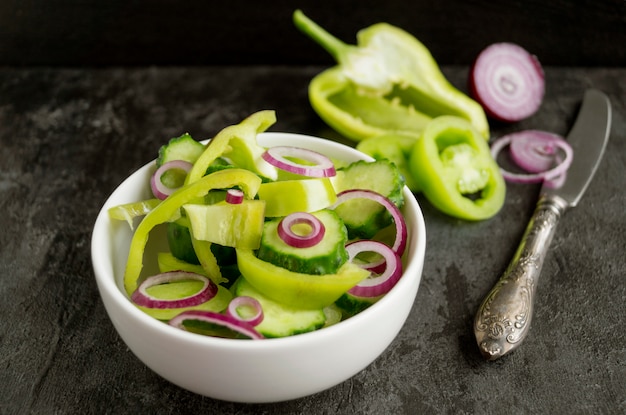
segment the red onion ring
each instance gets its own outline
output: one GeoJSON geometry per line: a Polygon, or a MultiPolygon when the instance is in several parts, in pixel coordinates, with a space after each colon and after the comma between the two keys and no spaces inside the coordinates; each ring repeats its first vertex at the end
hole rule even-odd
{"type": "MultiPolygon", "coordinates": [[[[361,297],[376,297],[387,293],[393,288],[402,275],[402,263],[399,256],[389,247],[381,242],[370,240],[362,240],[348,243],[346,247],[351,261],[359,252],[374,252],[384,257],[385,269],[381,274],[374,277],[367,278],[359,283],[348,291],[350,294],[361,297]]],[[[366,265],[364,268],[369,269],[366,265]]]]}
{"type": "Polygon", "coordinates": [[[279,237],[287,244],[296,248],[306,248],[311,247],[319,243],[323,238],[325,234],[325,228],[323,224],[318,218],[311,214],[306,212],[295,212],[283,218],[280,222],[277,229],[279,237]],[[307,224],[311,229],[306,235],[300,235],[293,232],[292,227],[298,224],[307,224]]]}
{"type": "Polygon", "coordinates": [[[337,201],[328,209],[334,209],[342,203],[348,200],[358,198],[363,198],[375,201],[382,205],[391,214],[396,230],[396,235],[394,243],[391,248],[398,256],[402,256],[406,248],[408,231],[406,223],[398,207],[388,198],[372,190],[360,189],[351,189],[340,192],[337,196],[337,201]]]}
{"type": "Polygon", "coordinates": [[[183,170],[186,174],[192,169],[193,165],[192,163],[182,160],[173,160],[163,164],[155,171],[150,180],[151,188],[154,196],[161,200],[165,199],[177,189],[168,187],[162,182],[161,178],[166,171],[173,170],[183,170]]]}
{"type": "Polygon", "coordinates": [[[241,334],[253,340],[257,340],[264,339],[264,336],[257,331],[253,326],[245,322],[235,318],[227,314],[222,314],[215,312],[199,310],[191,310],[180,313],[169,321],[169,325],[187,331],[184,325],[184,321],[191,320],[201,321],[222,326],[241,334]]]}
{"type": "Polygon", "coordinates": [[[236,319],[247,323],[252,326],[256,326],[261,323],[264,317],[262,306],[257,299],[249,296],[238,296],[231,300],[226,311],[231,316],[236,319]],[[251,309],[253,313],[249,316],[242,316],[238,311],[240,308],[251,309]]]}
{"type": "Polygon", "coordinates": [[[553,134],[545,133],[538,134],[536,130],[530,130],[503,136],[494,142],[491,147],[492,158],[497,159],[498,154],[508,145],[513,147],[510,150],[516,155],[511,157],[517,164],[517,160],[522,160],[522,168],[528,171],[524,166],[531,166],[530,173],[526,174],[513,173],[506,170],[501,167],[500,169],[503,176],[507,181],[518,183],[537,183],[543,181],[547,182],[549,186],[558,187],[564,180],[564,175],[571,165],[573,158],[573,149],[565,140],[558,136],[553,134]],[[542,171],[538,169],[545,162],[532,161],[524,145],[526,143],[535,147],[540,147],[551,146],[560,148],[566,156],[561,161],[558,156],[553,157],[553,161],[559,163],[554,167],[542,171]],[[513,141],[523,140],[524,144],[513,146],[513,141]],[[528,143],[530,136],[532,139],[533,143],[528,143]],[[519,151],[521,147],[523,151],[519,151]]]}
{"type": "Polygon", "coordinates": [[[136,305],[149,308],[158,309],[165,309],[191,307],[199,305],[213,298],[218,293],[218,287],[209,279],[202,275],[190,272],[182,271],[172,271],[151,276],[145,279],[131,295],[131,299],[136,305]],[[195,280],[203,282],[203,287],[196,293],[189,296],[171,300],[156,298],[148,293],[147,289],[153,286],[164,284],[177,282],[187,280],[195,280]]]}
{"type": "Polygon", "coordinates": [[[519,132],[510,134],[511,138],[509,149],[510,154],[514,162],[523,169],[531,173],[539,173],[549,169],[554,165],[558,145],[557,141],[562,141],[563,138],[555,134],[538,130],[526,130],[519,132]]]}
{"type": "Polygon", "coordinates": [[[230,204],[241,204],[243,201],[244,197],[244,193],[242,190],[238,189],[228,189],[226,193],[226,202],[230,204]]]}
{"type": "Polygon", "coordinates": [[[276,146],[268,149],[262,154],[262,158],[273,166],[288,172],[309,177],[332,177],[336,175],[336,171],[333,163],[328,157],[315,151],[297,147],[285,146],[276,146]],[[288,157],[304,160],[313,164],[311,165],[301,164],[287,158],[288,157]]]}

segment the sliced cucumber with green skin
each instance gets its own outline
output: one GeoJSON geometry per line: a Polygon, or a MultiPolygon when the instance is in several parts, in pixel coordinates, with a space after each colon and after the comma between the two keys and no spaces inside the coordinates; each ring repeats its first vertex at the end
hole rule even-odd
{"type": "Polygon", "coordinates": [[[290,245],[281,239],[278,233],[278,226],[282,218],[278,218],[265,222],[260,247],[257,253],[257,257],[262,260],[291,271],[314,275],[335,274],[341,265],[347,261],[348,254],[345,248],[347,241],[347,232],[343,222],[335,212],[325,209],[311,214],[321,221],[325,229],[324,237],[321,242],[306,248],[298,248],[290,245]]]}
{"type": "Polygon", "coordinates": [[[290,336],[304,333],[314,331],[324,326],[326,322],[326,316],[323,309],[299,309],[273,301],[260,293],[248,282],[242,277],[235,283],[234,290],[235,296],[247,296],[255,298],[260,303],[263,310],[263,319],[261,323],[254,328],[267,338],[274,338],[290,336]]]}
{"type": "MultiPolygon", "coordinates": [[[[170,139],[168,143],[160,147],[156,163],[157,167],[174,160],[182,160],[193,164],[203,152],[205,148],[203,144],[195,140],[187,133],[180,136],[170,139]]],[[[174,169],[165,171],[161,177],[161,181],[170,188],[177,188],[183,184],[187,173],[174,169]]]]}
{"type": "Polygon", "coordinates": [[[195,140],[187,133],[177,137],[170,139],[168,143],[160,147],[159,152],[158,150],[157,166],[160,166],[165,163],[174,160],[183,160],[193,164],[203,152],[205,148],[203,144],[195,140]]]}
{"type": "Polygon", "coordinates": [[[194,250],[192,244],[189,227],[185,225],[186,219],[181,219],[174,222],[169,222],[167,225],[167,238],[171,253],[176,258],[184,261],[188,263],[198,265],[200,263],[194,250]]]}
{"type": "MultiPolygon", "coordinates": [[[[390,199],[396,206],[400,207],[404,204],[403,189],[405,181],[397,166],[388,160],[384,159],[372,162],[364,161],[357,161],[338,171],[334,184],[337,193],[347,190],[356,189],[372,190],[390,199]]],[[[350,238],[356,238],[371,239],[378,231],[392,223],[391,217],[383,206],[376,202],[364,199],[355,199],[346,201],[335,208],[335,210],[344,222],[350,238]]]]}
{"type": "MultiPolygon", "coordinates": [[[[167,238],[171,254],[175,259],[183,261],[189,264],[193,267],[199,266],[200,263],[194,250],[189,229],[187,224],[188,220],[182,217],[179,221],[167,223],[167,238]]],[[[236,253],[234,248],[216,244],[211,244],[210,248],[217,261],[222,271],[222,276],[229,281],[221,284],[228,288],[238,278],[240,274],[238,269],[236,253]]],[[[196,268],[191,268],[196,272],[196,268]]]]}
{"type": "Polygon", "coordinates": [[[361,297],[355,296],[349,293],[344,293],[335,303],[336,306],[341,309],[346,317],[349,317],[359,313],[372,305],[378,301],[383,296],[375,297],[361,297]]]}

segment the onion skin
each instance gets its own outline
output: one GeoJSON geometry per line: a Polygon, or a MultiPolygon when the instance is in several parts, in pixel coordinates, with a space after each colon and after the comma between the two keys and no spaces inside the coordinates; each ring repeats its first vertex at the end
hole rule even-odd
{"type": "Polygon", "coordinates": [[[194,310],[189,310],[181,313],[169,321],[169,325],[184,330],[186,330],[183,323],[187,320],[192,320],[201,321],[222,326],[239,333],[253,340],[265,339],[263,335],[256,331],[253,326],[239,319],[235,318],[230,315],[208,311],[194,310]]]}
{"type": "Polygon", "coordinates": [[[162,175],[167,171],[177,169],[182,170],[186,173],[190,172],[193,166],[192,163],[182,160],[172,160],[161,165],[154,173],[151,177],[150,184],[154,196],[161,200],[165,199],[177,189],[168,187],[163,184],[161,180],[162,175]]]}
{"type": "Polygon", "coordinates": [[[139,306],[156,309],[166,309],[191,307],[199,305],[212,299],[217,294],[218,288],[211,280],[202,275],[190,272],[182,271],[172,271],[151,276],[144,280],[131,295],[131,300],[139,306]],[[181,281],[194,280],[203,282],[204,284],[201,290],[194,294],[189,296],[172,300],[156,298],[147,293],[147,289],[153,286],[181,281]]]}
{"type": "Polygon", "coordinates": [[[392,249],[398,256],[402,256],[406,248],[408,231],[405,221],[398,207],[390,200],[384,196],[374,191],[363,189],[352,189],[341,192],[337,195],[337,200],[334,205],[330,207],[332,209],[347,200],[358,198],[364,198],[376,201],[385,207],[392,217],[396,228],[396,237],[392,249]]]}
{"type": "MultiPolygon", "coordinates": [[[[384,271],[378,276],[363,280],[348,291],[350,294],[361,297],[377,297],[390,291],[395,285],[402,275],[402,263],[399,256],[390,248],[386,245],[380,242],[371,240],[361,240],[345,245],[352,260],[359,252],[375,252],[383,256],[385,267],[384,271]]],[[[363,268],[369,269],[367,265],[363,268]]]]}
{"type": "Polygon", "coordinates": [[[285,243],[293,247],[300,248],[308,248],[316,245],[321,242],[325,234],[325,228],[323,224],[318,218],[311,214],[306,212],[297,212],[289,215],[282,219],[278,226],[278,235],[285,243]],[[311,227],[311,231],[306,235],[299,235],[293,232],[291,228],[298,224],[306,224],[311,227]]]}
{"type": "Polygon", "coordinates": [[[548,170],[553,167],[555,161],[556,151],[556,147],[560,147],[558,142],[565,141],[562,137],[548,132],[537,130],[526,130],[511,134],[511,139],[509,147],[509,152],[514,162],[520,167],[530,173],[539,173],[548,170]]]}
{"type": "MultiPolygon", "coordinates": [[[[527,184],[534,183],[545,182],[548,187],[557,188],[561,186],[564,182],[566,173],[570,166],[573,159],[573,150],[569,144],[563,139],[554,134],[539,132],[533,130],[529,130],[503,136],[498,139],[492,144],[491,149],[492,156],[496,161],[500,152],[508,145],[510,146],[513,141],[518,140],[527,140],[529,136],[532,136],[536,144],[542,142],[548,145],[553,145],[560,148],[564,152],[565,156],[557,165],[546,170],[538,171],[539,165],[531,165],[530,173],[516,173],[510,172],[501,167],[500,170],[504,179],[510,182],[527,184]]],[[[515,160],[521,157],[511,157],[515,160]]]]}
{"type": "Polygon", "coordinates": [[[230,204],[240,204],[242,203],[244,199],[244,192],[238,189],[228,189],[226,193],[226,197],[225,201],[230,204]]]}
{"type": "Polygon", "coordinates": [[[336,171],[333,163],[328,157],[312,150],[297,147],[285,146],[277,146],[267,149],[262,155],[263,159],[275,167],[294,174],[310,177],[315,177],[319,178],[326,177],[332,177],[336,175],[336,171]],[[311,165],[301,164],[291,160],[287,159],[288,157],[305,160],[313,164],[311,165]]]}
{"type": "Polygon", "coordinates": [[[256,326],[260,324],[263,320],[264,316],[262,307],[258,300],[252,297],[248,296],[237,296],[231,300],[226,311],[231,316],[252,326],[256,326]],[[237,310],[241,307],[251,308],[256,312],[249,317],[242,317],[237,310]]]}
{"type": "Polygon", "coordinates": [[[489,117],[495,120],[510,123],[519,121],[528,118],[538,110],[542,103],[545,91],[545,78],[543,69],[537,57],[516,44],[503,42],[490,45],[481,52],[472,65],[469,78],[469,90],[473,98],[480,103],[489,117]]]}

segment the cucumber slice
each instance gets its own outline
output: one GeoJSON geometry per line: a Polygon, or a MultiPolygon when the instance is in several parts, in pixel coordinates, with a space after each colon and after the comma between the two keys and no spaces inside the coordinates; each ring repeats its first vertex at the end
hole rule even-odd
{"type": "Polygon", "coordinates": [[[261,323],[254,328],[266,337],[273,338],[290,336],[316,330],[324,326],[326,320],[326,316],[323,309],[300,309],[273,301],[259,292],[247,281],[242,277],[236,283],[234,290],[236,296],[249,296],[258,300],[263,310],[264,317],[261,323]]]}
{"type": "Polygon", "coordinates": [[[383,296],[373,297],[363,297],[355,296],[349,293],[345,293],[336,301],[335,305],[343,311],[346,317],[352,316],[357,314],[366,309],[378,301],[383,296]]]}
{"type": "Polygon", "coordinates": [[[167,239],[172,255],[176,258],[191,264],[199,265],[200,263],[196,254],[193,248],[188,222],[186,219],[180,219],[177,221],[167,223],[167,239]]]}
{"type": "Polygon", "coordinates": [[[156,161],[158,167],[165,163],[174,160],[182,160],[187,161],[193,164],[203,152],[205,148],[203,144],[195,140],[187,133],[177,137],[170,139],[168,143],[160,147],[157,160],[156,161]]]}
{"type": "Polygon", "coordinates": [[[259,250],[257,254],[259,259],[291,271],[316,275],[333,274],[348,260],[348,254],[345,248],[347,240],[347,232],[342,221],[334,211],[325,209],[312,214],[321,221],[325,228],[324,239],[316,245],[306,248],[297,248],[287,244],[280,237],[277,230],[281,217],[265,222],[259,250]]]}
{"type": "MultiPolygon", "coordinates": [[[[364,161],[357,161],[340,170],[334,184],[337,193],[347,190],[356,189],[372,190],[388,198],[400,208],[404,203],[402,191],[405,183],[404,178],[395,164],[385,159],[372,162],[364,161]]],[[[335,211],[344,222],[350,238],[370,239],[379,231],[392,223],[391,217],[382,205],[376,202],[363,199],[353,199],[345,202],[336,207],[335,211]]]]}

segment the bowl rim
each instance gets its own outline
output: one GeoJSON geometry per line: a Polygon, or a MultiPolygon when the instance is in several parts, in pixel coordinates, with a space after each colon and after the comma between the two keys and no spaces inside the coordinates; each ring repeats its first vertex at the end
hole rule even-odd
{"type": "MultiPolygon", "coordinates": [[[[398,297],[401,290],[408,290],[411,284],[416,283],[415,293],[420,283],[425,258],[426,230],[422,210],[412,192],[405,186],[403,190],[405,200],[404,215],[411,213],[414,222],[409,229],[409,239],[405,255],[411,255],[415,259],[408,262],[398,283],[374,305],[339,323],[311,332],[280,338],[268,338],[261,341],[243,341],[239,339],[230,339],[199,335],[170,326],[146,314],[134,305],[121,287],[117,284],[113,262],[105,253],[113,252],[110,227],[112,223],[107,211],[111,207],[118,204],[113,202],[122,194],[125,186],[154,166],[155,160],[151,160],[126,177],[107,198],[96,217],[91,240],[91,254],[92,264],[100,295],[107,295],[124,313],[145,324],[151,329],[185,342],[214,347],[242,350],[257,350],[293,347],[316,339],[320,341],[327,337],[333,337],[336,332],[346,331],[349,326],[357,325],[398,297]],[[410,274],[413,278],[404,278],[410,274]]],[[[324,146],[343,153],[347,152],[356,159],[373,160],[370,156],[344,144],[320,137],[303,134],[284,132],[265,132],[258,135],[260,141],[285,140],[297,138],[315,146],[321,141],[324,146]]]]}

